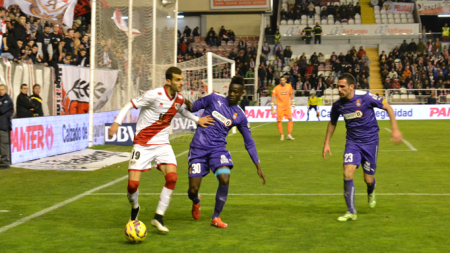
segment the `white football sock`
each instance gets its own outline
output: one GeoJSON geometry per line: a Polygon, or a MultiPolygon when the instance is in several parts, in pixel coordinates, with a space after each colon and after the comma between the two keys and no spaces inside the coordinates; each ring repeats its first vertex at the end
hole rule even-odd
{"type": "Polygon", "coordinates": [[[135,209],[139,207],[138,198],[139,194],[139,190],[138,189],[135,193],[131,194],[127,192],[127,196],[130,204],[131,204],[132,208],[135,209]]]}
{"type": "Polygon", "coordinates": [[[164,215],[170,203],[171,198],[173,191],[165,187],[163,187],[163,189],[160,195],[160,199],[156,210],[156,213],[160,215],[164,215]]]}

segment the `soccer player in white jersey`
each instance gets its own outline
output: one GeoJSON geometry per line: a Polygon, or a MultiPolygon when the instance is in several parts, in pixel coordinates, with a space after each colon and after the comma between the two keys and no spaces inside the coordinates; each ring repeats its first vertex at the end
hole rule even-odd
{"type": "Polygon", "coordinates": [[[153,161],[157,168],[164,174],[166,182],[161,193],[159,202],[154,219],[150,223],[160,231],[166,234],[169,230],[164,226],[163,217],[169,205],[170,201],[177,179],[177,161],[169,141],[169,130],[171,121],[177,112],[189,119],[193,120],[203,127],[214,123],[214,120],[209,116],[199,118],[185,109],[184,98],[179,92],[183,84],[183,78],[181,70],[176,67],[170,67],[166,72],[166,86],[148,91],[138,98],[133,99],[122,108],[109,130],[109,136],[114,135],[128,112],[133,107],[136,109],[141,108],[136,128],[133,148],[130,159],[128,170],[128,199],[132,207],[130,220],[137,220],[140,208],[138,201],[138,197],[139,193],[138,188],[140,181],[141,173],[151,169],[153,161]]]}

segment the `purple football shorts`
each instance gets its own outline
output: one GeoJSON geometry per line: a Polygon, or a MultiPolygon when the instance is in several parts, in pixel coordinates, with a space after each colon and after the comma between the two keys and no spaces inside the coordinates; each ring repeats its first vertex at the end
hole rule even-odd
{"type": "Polygon", "coordinates": [[[378,153],[378,141],[372,143],[366,144],[351,142],[347,141],[345,148],[344,157],[343,155],[344,160],[343,165],[357,165],[357,169],[361,164],[365,173],[370,175],[374,175],[376,171],[376,165],[378,153]]]}
{"type": "Polygon", "coordinates": [[[189,178],[194,177],[203,177],[207,175],[211,170],[214,174],[218,168],[226,166],[232,169],[233,165],[230,153],[225,149],[221,149],[205,150],[191,147],[189,153],[189,158],[188,156],[189,164],[189,168],[188,172],[189,174],[189,178]]]}

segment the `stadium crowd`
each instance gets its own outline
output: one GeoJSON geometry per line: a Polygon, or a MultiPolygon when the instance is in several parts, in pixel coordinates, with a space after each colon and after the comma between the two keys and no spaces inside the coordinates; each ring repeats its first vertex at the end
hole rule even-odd
{"type": "Polygon", "coordinates": [[[308,55],[304,52],[293,52],[290,46],[283,46],[279,41],[272,50],[265,42],[262,49],[261,64],[258,73],[261,80],[265,78],[266,85],[263,80],[260,83],[260,89],[268,89],[273,85],[278,84],[280,76],[288,76],[288,83],[292,83],[293,89],[297,91],[296,95],[308,95],[312,89],[318,91],[317,95],[320,96],[326,88],[334,88],[337,78],[344,73],[351,73],[357,80],[356,89],[369,89],[370,71],[369,66],[370,62],[363,47],[358,49],[354,46],[345,54],[341,52],[337,54],[334,52],[330,55],[325,56],[324,54],[315,52],[311,55],[308,55]],[[274,60],[267,60],[273,52],[274,60]]]}
{"type": "MultiPolygon", "coordinates": [[[[385,89],[398,89],[402,88],[409,89],[430,89],[430,92],[426,91],[414,91],[418,94],[430,94],[432,89],[450,89],[450,77],[449,52],[447,46],[443,45],[437,37],[434,41],[430,39],[425,43],[421,38],[417,44],[413,39],[408,44],[405,39],[402,44],[396,47],[390,52],[382,51],[379,57],[382,80],[385,89]]],[[[438,91],[438,95],[447,95],[447,90],[438,91]]]]}
{"type": "Polygon", "coordinates": [[[333,23],[346,23],[350,20],[355,20],[355,16],[356,17],[361,15],[361,8],[358,1],[354,5],[352,1],[347,4],[344,2],[340,2],[342,3],[331,1],[321,0],[310,1],[296,0],[294,5],[284,6],[288,9],[283,8],[280,13],[280,20],[290,21],[302,20],[302,16],[312,18],[318,15],[320,20],[333,20],[333,23]]]}
{"type": "Polygon", "coordinates": [[[79,66],[89,66],[89,53],[90,43],[89,38],[90,30],[90,26],[85,18],[76,19],[73,24],[73,28],[69,29],[64,29],[58,25],[49,23],[35,17],[26,15],[21,11],[17,5],[11,5],[8,10],[0,6],[1,29],[2,41],[2,46],[0,52],[1,58],[6,58],[17,63],[23,63],[44,64],[47,66],[54,66],[57,64],[63,64],[79,66]]]}

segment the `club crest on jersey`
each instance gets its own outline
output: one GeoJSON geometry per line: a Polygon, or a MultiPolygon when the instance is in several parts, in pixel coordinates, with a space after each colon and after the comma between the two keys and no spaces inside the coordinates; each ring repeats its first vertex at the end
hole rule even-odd
{"type": "Polygon", "coordinates": [[[159,107],[163,107],[163,103],[160,103],[159,107]]]}
{"type": "Polygon", "coordinates": [[[356,106],[359,107],[361,106],[361,103],[358,99],[356,102],[356,106]]]}
{"type": "Polygon", "coordinates": [[[358,118],[361,118],[363,115],[362,111],[358,110],[353,113],[351,113],[345,114],[343,115],[346,120],[358,118]]]}
{"type": "Polygon", "coordinates": [[[233,118],[234,119],[236,120],[238,115],[237,113],[234,113],[233,118]]]}
{"type": "Polygon", "coordinates": [[[180,107],[182,105],[179,103],[175,103],[174,105],[177,111],[180,107]]]}
{"type": "Polygon", "coordinates": [[[224,123],[224,125],[228,127],[232,125],[232,120],[230,119],[228,119],[224,116],[218,112],[217,111],[213,111],[211,115],[219,121],[223,123],[224,123]]]}
{"type": "Polygon", "coordinates": [[[141,95],[143,96],[138,97],[137,101],[138,101],[142,100],[145,96],[145,94],[141,95]]]}
{"type": "Polygon", "coordinates": [[[158,92],[158,96],[159,94],[161,97],[162,93],[163,92],[158,92]]]}

